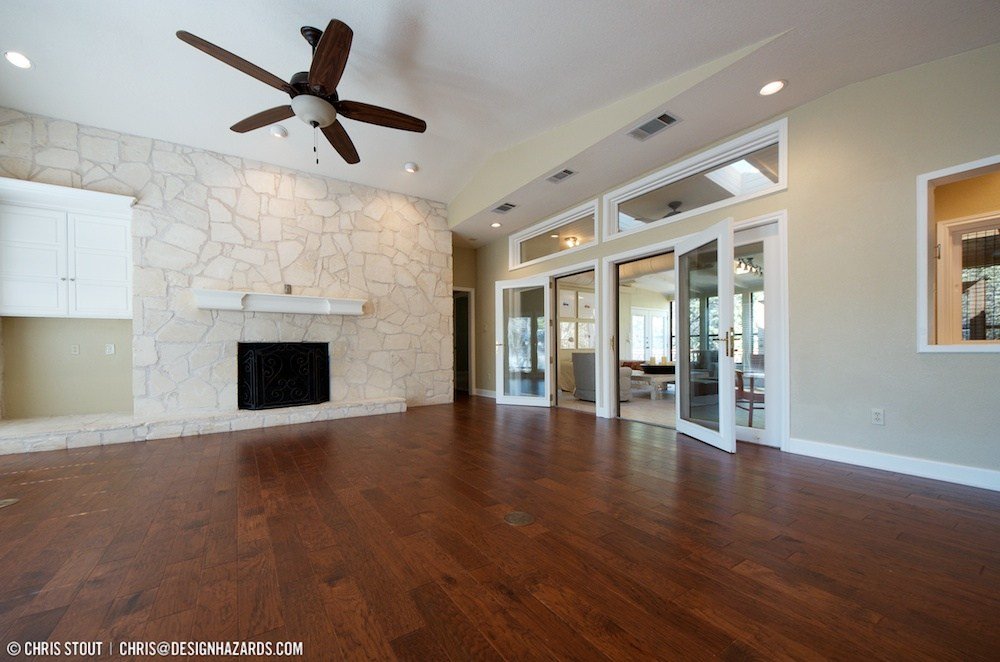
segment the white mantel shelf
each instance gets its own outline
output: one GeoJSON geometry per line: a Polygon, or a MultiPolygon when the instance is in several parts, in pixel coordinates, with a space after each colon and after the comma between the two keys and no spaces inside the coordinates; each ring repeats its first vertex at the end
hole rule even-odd
{"type": "Polygon", "coordinates": [[[326,315],[342,315],[359,316],[363,314],[364,299],[333,298],[263,293],[201,289],[193,289],[196,306],[200,309],[236,311],[326,315]]]}

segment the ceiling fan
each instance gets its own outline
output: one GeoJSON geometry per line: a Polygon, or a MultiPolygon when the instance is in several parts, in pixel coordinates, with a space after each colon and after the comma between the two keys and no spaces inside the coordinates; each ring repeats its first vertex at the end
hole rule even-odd
{"type": "Polygon", "coordinates": [[[337,89],[346,65],[353,37],[352,29],[341,21],[335,19],[330,21],[325,32],[310,26],[303,26],[300,31],[313,50],[313,58],[308,72],[298,72],[287,82],[251,63],[203,39],[183,30],[176,33],[178,38],[213,57],[289,95],[292,103],[259,112],[238,122],[231,127],[232,131],[243,133],[296,116],[314,128],[321,130],[330,143],[348,164],[356,164],[361,160],[351,139],[338,119],[338,115],[354,120],[407,131],[422,132],[426,131],[426,123],[418,118],[385,108],[361,102],[340,100],[337,89]]]}
{"type": "Polygon", "coordinates": [[[684,204],[680,201],[676,200],[668,203],[667,207],[671,210],[662,218],[666,218],[677,214],[682,213],[679,208],[684,204]]]}

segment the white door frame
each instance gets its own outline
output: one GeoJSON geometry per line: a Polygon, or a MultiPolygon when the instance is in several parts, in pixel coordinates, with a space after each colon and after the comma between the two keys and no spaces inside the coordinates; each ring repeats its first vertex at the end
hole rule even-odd
{"type": "Polygon", "coordinates": [[[760,429],[737,425],[737,439],[781,448],[784,440],[788,439],[788,401],[790,394],[788,387],[788,358],[787,261],[785,257],[786,245],[783,234],[784,219],[774,220],[774,216],[765,216],[766,222],[736,228],[735,248],[771,238],[761,231],[773,227],[776,231],[774,238],[775,255],[766,254],[765,294],[777,293],[776,301],[770,297],[766,310],[767,320],[778,320],[777,329],[770,328],[765,339],[765,345],[768,403],[766,413],[766,438],[760,429]],[[775,375],[778,379],[769,379],[775,375]]]}
{"type": "MultiPolygon", "coordinates": [[[[768,399],[776,402],[773,407],[769,404],[769,411],[773,412],[781,450],[787,450],[790,434],[790,364],[788,291],[787,210],[780,210],[775,212],[734,222],[734,233],[774,223],[778,229],[779,264],[781,275],[778,291],[782,312],[778,332],[780,350],[775,357],[779,364],[774,373],[775,379],[768,382],[768,391],[780,390],[780,397],[768,399]]],[[[616,418],[617,385],[614,380],[617,373],[617,352],[615,345],[617,340],[616,315],[603,315],[597,328],[598,336],[604,340],[597,343],[598,389],[597,415],[606,418],[616,418]]],[[[602,257],[598,279],[600,283],[599,305],[601,310],[617,311],[618,294],[613,285],[618,264],[671,251],[687,236],[675,238],[602,257]]],[[[741,240],[738,236],[735,244],[740,245],[741,240]]]]}
{"type": "MultiPolygon", "coordinates": [[[[600,276],[598,259],[591,259],[516,279],[496,281],[494,307],[499,312],[495,315],[494,324],[495,344],[499,342],[503,323],[501,293],[503,289],[535,285],[541,279],[548,279],[547,289],[557,278],[591,270],[595,272],[595,282],[600,276]]],[[[554,323],[548,328],[547,337],[548,352],[552,351],[557,335],[555,330],[553,305],[550,305],[546,311],[546,317],[554,323]]],[[[546,398],[551,408],[555,390],[557,386],[553,380],[554,370],[548,369],[546,373],[546,398]]],[[[500,360],[496,359],[494,363],[496,372],[494,379],[495,396],[499,404],[503,389],[498,388],[500,376],[500,360]]],[[[600,348],[603,336],[600,324],[595,324],[595,347],[600,348]]],[[[596,384],[601,385],[602,373],[599,358],[596,362],[596,384]]],[[[602,393],[599,389],[596,395],[598,399],[597,407],[600,407],[602,393]]],[[[602,314],[599,297],[597,315],[602,314]]]]}
{"type": "Polygon", "coordinates": [[[469,294],[469,313],[468,317],[469,335],[469,395],[473,395],[476,390],[476,358],[475,335],[476,326],[475,323],[475,288],[466,287],[452,286],[452,291],[464,292],[469,294]]]}

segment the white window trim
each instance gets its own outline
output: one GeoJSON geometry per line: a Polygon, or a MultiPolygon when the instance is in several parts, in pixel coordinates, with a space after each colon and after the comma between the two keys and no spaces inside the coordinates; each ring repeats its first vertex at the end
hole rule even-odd
{"type": "Polygon", "coordinates": [[[692,217],[787,189],[788,160],[787,155],[787,117],[686,159],[610,192],[603,197],[603,217],[602,240],[608,241],[650,230],[692,217]],[[779,150],[779,178],[774,185],[753,193],[726,199],[690,210],[630,230],[618,231],[617,224],[620,204],[635,197],[754,151],[776,142],[779,150]]]}
{"type": "Polygon", "coordinates": [[[559,257],[569,255],[594,246],[598,243],[598,223],[597,219],[598,201],[594,199],[559,214],[515,233],[508,237],[509,270],[511,271],[559,257]],[[560,251],[524,262],[520,262],[520,243],[540,235],[560,226],[593,214],[594,222],[594,239],[590,241],[565,250],[560,251]]]}
{"type": "Polygon", "coordinates": [[[936,290],[936,268],[931,268],[932,260],[936,262],[936,253],[930,249],[937,244],[937,227],[932,216],[933,198],[930,186],[932,182],[939,184],[948,182],[939,182],[953,176],[956,180],[963,179],[971,171],[1000,164],[1000,154],[986,158],[919,175],[916,180],[917,202],[917,353],[1000,353],[1000,343],[990,342],[967,342],[951,344],[936,344],[935,294],[936,290]]]}

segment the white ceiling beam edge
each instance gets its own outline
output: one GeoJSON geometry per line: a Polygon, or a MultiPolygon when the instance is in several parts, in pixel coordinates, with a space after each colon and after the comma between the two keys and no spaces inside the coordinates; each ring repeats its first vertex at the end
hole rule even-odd
{"type": "Polygon", "coordinates": [[[477,214],[498,204],[505,197],[557,169],[568,160],[606,138],[638,122],[646,116],[661,109],[669,101],[747,57],[756,51],[784,35],[786,31],[730,53],[538,135],[490,157],[448,205],[449,226],[453,228],[477,214]]]}

